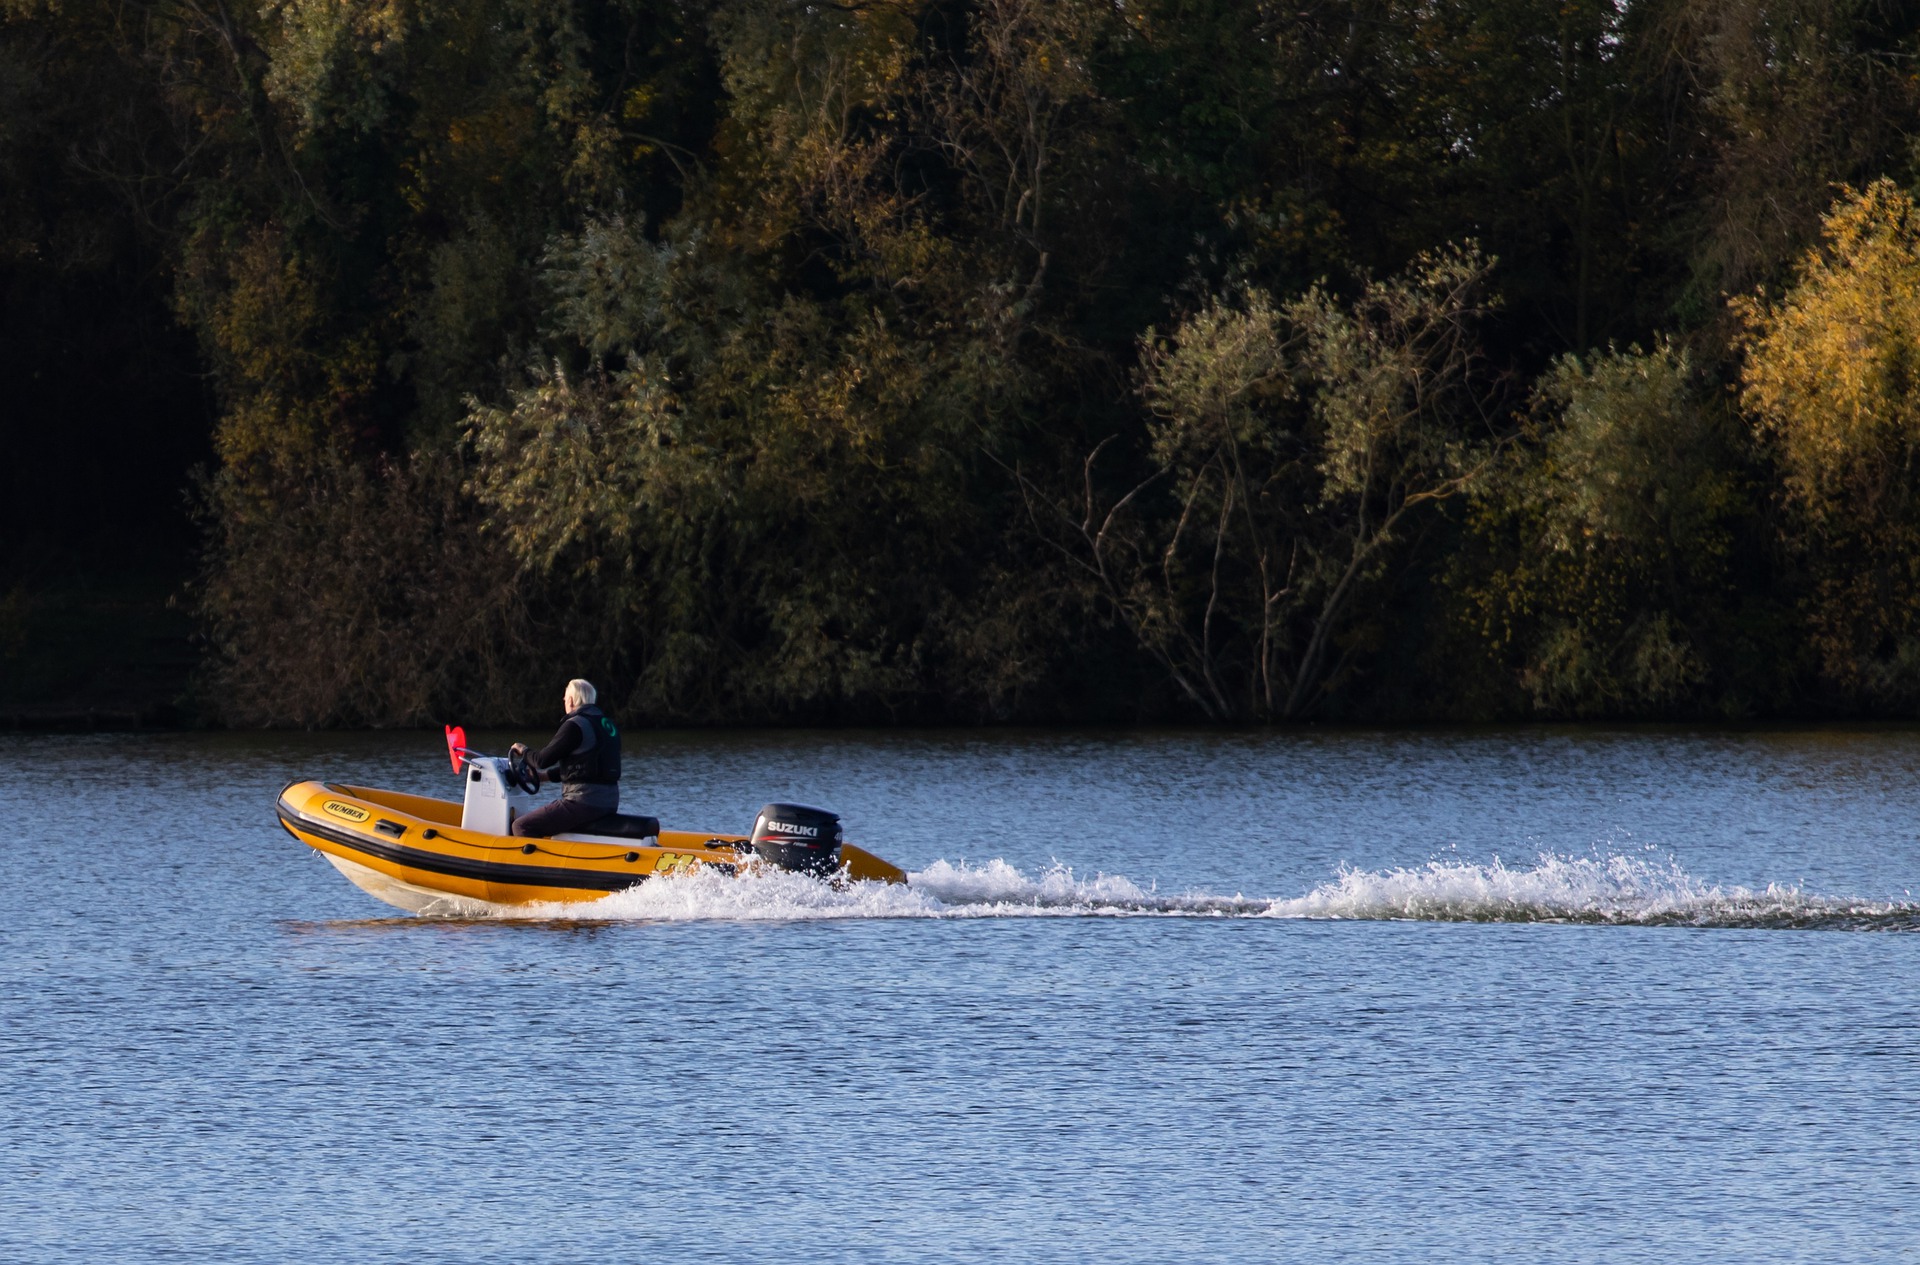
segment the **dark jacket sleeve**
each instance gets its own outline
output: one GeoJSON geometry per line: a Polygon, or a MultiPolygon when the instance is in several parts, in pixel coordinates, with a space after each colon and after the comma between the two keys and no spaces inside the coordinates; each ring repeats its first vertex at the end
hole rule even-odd
{"type": "Polygon", "coordinates": [[[549,743],[531,756],[530,761],[535,768],[543,771],[551,769],[565,757],[571,754],[579,747],[581,740],[580,728],[569,720],[563,724],[549,743]]]}

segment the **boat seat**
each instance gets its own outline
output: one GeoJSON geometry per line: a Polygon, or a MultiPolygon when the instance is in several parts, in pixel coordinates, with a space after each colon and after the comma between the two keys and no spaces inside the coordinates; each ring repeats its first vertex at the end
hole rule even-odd
{"type": "Polygon", "coordinates": [[[577,829],[577,833],[631,839],[645,839],[657,837],[660,829],[660,821],[656,817],[629,815],[615,813],[593,821],[577,829]]]}

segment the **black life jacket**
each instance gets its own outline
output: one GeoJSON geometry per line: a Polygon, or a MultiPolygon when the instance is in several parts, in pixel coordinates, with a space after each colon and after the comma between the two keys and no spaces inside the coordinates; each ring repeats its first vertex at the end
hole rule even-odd
{"type": "Polygon", "coordinates": [[[618,727],[598,706],[588,704],[569,714],[564,723],[575,726],[581,733],[580,746],[560,760],[555,770],[561,782],[571,784],[617,785],[621,769],[621,745],[618,727]]]}

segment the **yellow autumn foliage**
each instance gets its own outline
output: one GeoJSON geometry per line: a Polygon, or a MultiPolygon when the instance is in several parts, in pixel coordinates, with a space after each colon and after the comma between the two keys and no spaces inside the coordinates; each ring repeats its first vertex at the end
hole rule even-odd
{"type": "Polygon", "coordinates": [[[1903,708],[1920,699],[1920,514],[1916,514],[1920,449],[1920,225],[1911,196],[1890,181],[1881,179],[1861,192],[1847,191],[1824,219],[1822,244],[1804,257],[1794,285],[1777,303],[1756,297],[1737,305],[1747,327],[1747,360],[1741,379],[1740,401],[1777,454],[1793,515],[1786,524],[1788,540],[1811,582],[1802,609],[1824,678],[1857,701],[1903,708]]]}
{"type": "Polygon", "coordinates": [[[1794,287],[1776,303],[1757,297],[1735,304],[1748,328],[1748,355],[1741,382],[1740,401],[1783,457],[1788,491],[1815,520],[1869,518],[1883,511],[1887,496],[1906,496],[1901,481],[1920,436],[1920,223],[1910,196],[1884,178],[1858,193],[1849,192],[1824,219],[1822,246],[1807,252],[1794,287]]]}

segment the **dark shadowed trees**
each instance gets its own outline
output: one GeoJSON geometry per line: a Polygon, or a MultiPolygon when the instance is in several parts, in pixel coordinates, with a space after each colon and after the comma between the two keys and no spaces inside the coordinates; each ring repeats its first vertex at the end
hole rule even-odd
{"type": "MultiPolygon", "coordinates": [[[[1837,296],[1897,292],[1900,191],[1913,172],[1920,18],[1885,0],[1577,0],[1548,7],[1516,0],[871,0],[826,6],[786,0],[286,0],[263,8],[7,0],[0,32],[0,279],[17,400],[9,442],[53,468],[46,417],[105,453],[97,516],[106,540],[170,514],[196,460],[210,693],[231,721],[324,724],[510,718],[543,704],[542,664],[608,680],[630,713],[675,720],[1705,714],[1900,706],[1910,686],[1897,314],[1837,296]],[[1846,397],[1868,442],[1822,466],[1806,447],[1843,367],[1875,363],[1886,384],[1846,397]],[[1836,212],[1820,255],[1808,256],[1840,181],[1874,192],[1836,212]]],[[[24,526],[72,503],[28,478],[8,507],[24,526]]]]}

